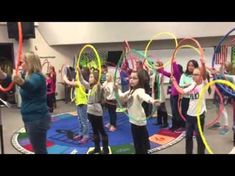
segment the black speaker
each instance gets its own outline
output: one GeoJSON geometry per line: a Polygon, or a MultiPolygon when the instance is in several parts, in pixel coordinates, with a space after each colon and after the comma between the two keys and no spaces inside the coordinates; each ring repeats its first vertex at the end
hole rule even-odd
{"type": "Polygon", "coordinates": [[[107,62],[109,62],[113,64],[117,65],[120,58],[122,54],[122,51],[109,51],[108,54],[107,62]]]}
{"type": "MultiPolygon", "coordinates": [[[[34,22],[21,22],[22,26],[22,29],[23,39],[26,39],[35,38],[35,31],[34,22]]],[[[18,40],[19,36],[18,35],[18,23],[16,22],[7,22],[8,37],[11,38],[18,40]]]]}

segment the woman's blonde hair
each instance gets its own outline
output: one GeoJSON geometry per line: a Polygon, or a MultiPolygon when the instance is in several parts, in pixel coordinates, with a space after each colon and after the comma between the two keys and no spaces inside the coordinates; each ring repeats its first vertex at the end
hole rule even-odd
{"type": "Polygon", "coordinates": [[[26,52],[24,55],[24,57],[27,63],[29,68],[28,73],[30,76],[33,73],[41,73],[42,67],[40,59],[38,55],[33,52],[26,52]]]}

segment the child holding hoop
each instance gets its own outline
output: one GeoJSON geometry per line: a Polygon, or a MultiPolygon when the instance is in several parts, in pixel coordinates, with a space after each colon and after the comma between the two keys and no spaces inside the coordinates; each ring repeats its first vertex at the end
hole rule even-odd
{"type": "MultiPolygon", "coordinates": [[[[200,59],[202,64],[201,69],[197,68],[196,67],[193,71],[192,77],[193,75],[193,80],[192,84],[188,87],[183,89],[184,88],[180,88],[175,78],[171,77],[172,82],[177,91],[181,94],[187,94],[190,96],[189,107],[187,112],[186,125],[186,154],[192,154],[193,152],[193,134],[195,130],[195,132],[198,146],[197,150],[198,154],[204,154],[205,152],[205,146],[199,133],[196,114],[196,108],[198,101],[199,97],[199,93],[206,83],[206,71],[204,59],[200,59]]],[[[205,112],[207,111],[206,107],[205,98],[204,96],[203,102],[200,104],[201,108],[200,114],[200,120],[203,131],[204,126],[205,116],[205,112]]]]}
{"type": "Polygon", "coordinates": [[[122,93],[122,91],[118,89],[117,85],[115,83],[115,90],[118,91],[119,97],[120,95],[121,100],[127,102],[127,109],[128,113],[130,116],[129,121],[131,124],[131,129],[134,143],[135,153],[138,154],[147,154],[150,147],[148,131],[146,126],[147,124],[146,116],[144,110],[142,106],[142,104],[145,100],[145,102],[154,104],[161,103],[157,100],[155,100],[145,92],[144,87],[145,80],[144,79],[145,74],[143,70],[140,70],[136,71],[132,71],[131,75],[130,76],[130,90],[126,91],[127,92],[122,93]]]}

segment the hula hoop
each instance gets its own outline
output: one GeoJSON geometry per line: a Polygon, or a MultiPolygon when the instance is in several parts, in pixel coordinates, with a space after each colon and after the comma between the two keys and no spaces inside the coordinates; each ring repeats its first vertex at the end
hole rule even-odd
{"type": "MultiPolygon", "coordinates": [[[[173,33],[167,32],[160,32],[162,33],[158,33],[153,36],[148,43],[145,49],[144,53],[145,57],[147,56],[147,52],[149,47],[153,40],[155,38],[161,35],[167,35],[172,37],[175,41],[175,49],[178,45],[177,38],[176,37],[173,33]]],[[[171,58],[164,64],[162,64],[164,65],[160,67],[166,67],[166,65],[170,64],[171,58]]],[[[149,66],[148,60],[147,63],[149,66]]]]}
{"type": "Polygon", "coordinates": [[[215,119],[210,121],[206,126],[206,128],[207,128],[213,125],[217,122],[218,122],[224,109],[223,98],[220,92],[216,86],[215,85],[215,90],[217,93],[220,99],[219,113],[218,114],[216,118],[215,119]]]}
{"type": "Polygon", "coordinates": [[[207,83],[202,89],[199,94],[199,98],[197,104],[196,111],[198,112],[196,112],[198,128],[199,128],[199,133],[206,148],[209,153],[209,154],[213,154],[213,152],[209,145],[208,144],[202,131],[202,128],[200,120],[200,116],[199,114],[201,110],[200,104],[202,103],[202,98],[206,95],[204,95],[206,90],[213,84],[218,83],[223,84],[227,86],[229,86],[233,88],[234,91],[235,89],[235,85],[228,81],[224,80],[214,80],[212,81],[207,83]]]}
{"type": "MultiPolygon", "coordinates": [[[[190,48],[194,50],[199,54],[201,54],[199,50],[195,47],[191,45],[181,45],[180,47],[180,42],[179,44],[175,51],[174,52],[174,56],[177,54],[178,50],[178,49],[183,48],[190,48]]],[[[181,118],[185,121],[186,121],[186,119],[182,113],[180,106],[181,108],[181,101],[180,100],[182,99],[178,98],[177,107],[178,105],[178,111],[180,115],[181,118]]],[[[173,56],[172,59],[174,58],[173,56]]],[[[172,73],[172,70],[171,71],[172,73]]]]}
{"type": "Polygon", "coordinates": [[[67,65],[63,64],[61,68],[61,77],[65,84],[68,84],[68,80],[69,81],[67,77],[66,75],[65,77],[65,69],[70,67],[68,66],[70,65],[67,65]]]}
{"type": "Polygon", "coordinates": [[[122,65],[126,63],[124,62],[126,62],[128,63],[128,69],[132,70],[136,70],[137,68],[136,69],[137,65],[136,67],[137,60],[133,55],[132,51],[128,42],[126,41],[124,41],[124,52],[122,54],[120,59],[122,58],[126,58],[124,60],[126,61],[121,63],[123,64],[121,65],[120,70],[122,66],[122,65]],[[132,67],[131,69],[130,66],[130,65],[128,61],[129,60],[130,60],[132,67]]]}
{"type": "MultiPolygon", "coordinates": [[[[106,60],[105,64],[109,66],[116,67],[116,64],[115,64],[111,62],[107,62],[106,60]]],[[[117,105],[117,103],[113,103],[106,101],[106,100],[105,98],[104,103],[107,104],[115,106],[117,105]]]]}
{"type": "Polygon", "coordinates": [[[179,43],[177,47],[175,49],[172,56],[171,61],[171,75],[172,77],[174,72],[173,67],[173,57],[174,59],[178,49],[180,49],[182,43],[188,40],[191,40],[192,41],[197,45],[200,52],[200,59],[201,57],[200,61],[203,57],[204,59],[204,52],[202,48],[201,47],[201,46],[197,40],[193,38],[184,38],[186,39],[182,39],[179,43]]]}
{"type": "MultiPolygon", "coordinates": [[[[100,57],[97,51],[94,46],[93,46],[89,44],[87,45],[85,45],[81,50],[79,54],[77,63],[76,68],[80,68],[79,65],[81,57],[81,56],[83,52],[86,48],[91,48],[95,54],[98,64],[98,68],[99,72],[98,82],[100,82],[101,76],[101,62],[100,57]]],[[[91,95],[90,94],[85,92],[81,87],[81,82],[78,80],[80,80],[79,78],[79,74],[77,71],[77,73],[79,88],[83,94],[87,95],[91,95]]]]}
{"type": "MultiPolygon", "coordinates": [[[[216,53],[219,49],[222,43],[229,35],[231,33],[234,31],[235,31],[235,27],[234,29],[230,30],[225,36],[221,38],[216,47],[213,54],[212,61],[212,68],[214,68],[215,60],[215,55],[216,53]]],[[[233,97],[234,99],[235,97],[235,92],[228,88],[229,87],[224,88],[226,87],[222,85],[219,85],[217,86],[224,91],[222,91],[223,95],[224,93],[228,94],[228,95],[233,97]]],[[[218,76],[214,75],[214,78],[217,79],[217,77],[218,76]]],[[[224,73],[221,74],[224,75],[224,73]]]]}
{"type": "MultiPolygon", "coordinates": [[[[68,76],[65,76],[64,72],[66,71],[64,69],[69,67],[69,65],[67,65],[63,64],[61,68],[61,77],[64,82],[64,83],[69,85],[68,82],[69,81],[67,77],[68,76]]],[[[75,92],[75,87],[71,86],[70,93],[70,99],[72,103],[75,99],[75,95],[73,98],[74,90],[75,92]]]]}
{"type": "MultiPolygon", "coordinates": [[[[220,99],[220,111],[215,118],[215,119],[210,122],[205,126],[207,127],[211,126],[218,121],[221,116],[222,110],[224,109],[223,102],[223,98],[221,94],[217,88],[215,86],[215,90],[218,94],[220,99]]],[[[185,121],[186,121],[186,118],[183,116],[182,111],[180,107],[181,107],[181,102],[180,100],[182,99],[178,98],[177,107],[178,105],[178,111],[180,115],[181,118],[185,121]]],[[[181,47],[180,45],[178,49],[188,47],[193,49],[199,54],[201,54],[199,50],[195,47],[191,45],[182,45],[181,47]]],[[[177,54],[178,50],[175,52],[175,56],[177,54]]]]}
{"type": "MultiPolygon", "coordinates": [[[[221,94],[217,88],[215,86],[215,90],[219,96],[220,100],[220,110],[216,117],[213,119],[215,120],[213,120],[206,125],[206,127],[209,127],[216,123],[220,118],[221,116],[221,114],[224,108],[223,103],[223,98],[221,94]]],[[[185,122],[186,120],[187,119],[183,116],[182,111],[180,107],[181,107],[181,102],[180,100],[182,99],[178,98],[178,104],[177,102],[178,107],[178,111],[181,117],[185,122]]],[[[187,47],[194,49],[199,55],[200,53],[200,52],[197,48],[190,45],[183,45],[178,48],[178,49],[187,47]]],[[[177,49],[176,53],[179,51],[177,49]]]]}
{"type": "MultiPolygon", "coordinates": [[[[132,66],[133,69],[136,70],[136,59],[132,56],[131,49],[129,44],[125,39],[124,44],[124,56],[125,58],[128,53],[130,53],[130,58],[132,66]],[[135,65],[134,63],[135,60],[135,65]]],[[[128,60],[126,58],[124,59],[127,60],[128,63],[128,60]]]]}
{"type": "Polygon", "coordinates": [[[42,68],[43,70],[43,68],[47,63],[47,72],[48,74],[48,70],[51,65],[49,61],[47,59],[43,61],[42,68]]]}
{"type": "MultiPolygon", "coordinates": [[[[22,26],[21,22],[18,22],[18,33],[19,39],[18,46],[19,44],[18,51],[16,67],[16,75],[18,75],[20,63],[22,52],[22,43],[23,39],[22,26]]],[[[7,86],[9,87],[3,88],[0,84],[0,91],[4,92],[8,92],[9,91],[13,88],[14,82],[12,82],[7,86]]]]}

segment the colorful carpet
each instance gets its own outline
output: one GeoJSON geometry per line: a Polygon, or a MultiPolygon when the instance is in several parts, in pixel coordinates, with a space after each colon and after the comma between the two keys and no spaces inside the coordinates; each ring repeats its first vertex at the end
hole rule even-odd
{"type": "MultiPolygon", "coordinates": [[[[79,126],[76,113],[72,112],[73,113],[66,113],[53,116],[52,119],[51,127],[48,131],[47,138],[47,148],[49,154],[85,154],[93,148],[94,144],[91,139],[85,144],[79,144],[77,140],[73,140],[73,136],[78,134],[79,126]]],[[[114,132],[109,132],[107,129],[107,133],[109,137],[109,148],[111,154],[133,154],[134,150],[131,132],[130,125],[127,117],[124,113],[118,112],[117,122],[117,126],[118,130],[114,132]]],[[[154,118],[149,118],[147,127],[149,134],[149,138],[151,146],[149,153],[152,153],[166,148],[175,144],[184,138],[185,133],[174,133],[166,129],[161,129],[157,126],[152,124],[157,120],[154,118]]],[[[33,153],[32,147],[30,143],[27,135],[24,128],[22,128],[14,133],[12,137],[12,143],[15,148],[22,153],[29,154],[33,153]]],[[[104,115],[104,124],[108,123],[109,117],[106,112],[104,115]]],[[[92,130],[90,130],[91,135],[92,137],[92,130]]]]}

